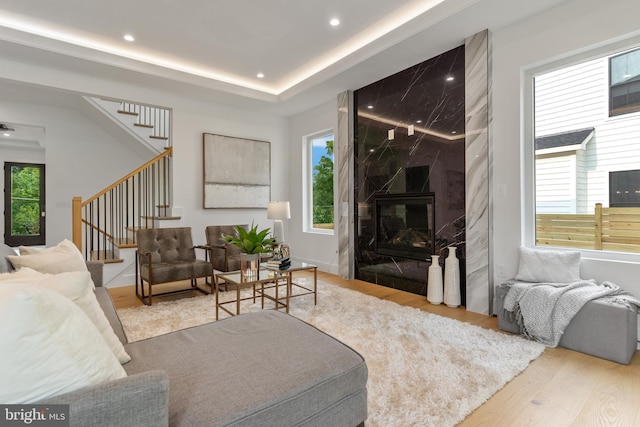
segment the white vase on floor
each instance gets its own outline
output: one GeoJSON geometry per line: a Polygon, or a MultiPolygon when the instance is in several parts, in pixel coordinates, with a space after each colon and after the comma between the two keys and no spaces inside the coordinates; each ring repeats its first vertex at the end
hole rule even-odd
{"type": "Polygon", "coordinates": [[[439,255],[432,255],[432,260],[431,265],[428,270],[427,293],[427,298],[429,302],[435,305],[441,304],[443,301],[443,280],[442,269],[439,263],[439,255]]]}
{"type": "Polygon", "coordinates": [[[460,281],[460,270],[459,261],[456,255],[456,247],[448,246],[449,254],[445,260],[444,283],[444,301],[447,306],[452,307],[457,307],[461,304],[460,281]]]}

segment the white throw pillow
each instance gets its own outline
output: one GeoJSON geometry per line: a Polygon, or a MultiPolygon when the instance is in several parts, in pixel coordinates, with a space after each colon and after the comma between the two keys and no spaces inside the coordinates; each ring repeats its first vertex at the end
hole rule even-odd
{"type": "Polygon", "coordinates": [[[65,297],[42,287],[35,287],[22,284],[3,284],[0,288],[0,364],[0,402],[8,404],[31,403],[82,388],[125,377],[126,373],[93,325],[79,308],[65,297]]]}
{"type": "Polygon", "coordinates": [[[71,241],[65,239],[57,245],[53,247],[43,249],[39,249],[22,246],[19,249],[21,255],[11,256],[7,257],[15,269],[26,267],[45,273],[51,273],[53,274],[72,271],[88,271],[83,257],[81,253],[71,241]]]}
{"type": "Polygon", "coordinates": [[[541,283],[567,283],[580,280],[580,262],[581,256],[580,252],[574,251],[562,251],[540,250],[520,247],[520,255],[519,268],[516,276],[516,280],[541,283]]]}
{"type": "Polygon", "coordinates": [[[16,272],[0,274],[0,286],[5,282],[19,284],[45,287],[68,298],[80,308],[96,327],[111,350],[122,364],[132,360],[126,352],[121,342],[115,334],[98,301],[93,290],[94,286],[88,271],[82,272],[71,272],[55,274],[44,274],[28,268],[22,268],[16,272]]]}

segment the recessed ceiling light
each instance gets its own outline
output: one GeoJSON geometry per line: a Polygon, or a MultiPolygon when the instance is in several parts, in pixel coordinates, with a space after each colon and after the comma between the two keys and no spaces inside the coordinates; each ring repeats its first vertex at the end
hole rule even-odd
{"type": "Polygon", "coordinates": [[[329,21],[331,22],[329,22],[331,26],[338,26],[340,23],[339,19],[335,18],[334,18],[329,21]]]}
{"type": "Polygon", "coordinates": [[[416,123],[422,123],[422,120],[416,120],[416,123]]]}
{"type": "Polygon", "coordinates": [[[448,76],[446,79],[446,81],[453,81],[454,79],[454,77],[452,76],[448,76]]]}
{"type": "Polygon", "coordinates": [[[9,133],[5,133],[3,134],[5,137],[9,137],[11,135],[9,133]]]}
{"type": "Polygon", "coordinates": [[[369,109],[373,109],[373,105],[368,105],[367,109],[368,108],[369,109]]]}
{"type": "Polygon", "coordinates": [[[131,42],[135,41],[135,38],[130,34],[126,34],[125,33],[124,38],[126,41],[131,42]]]}
{"type": "Polygon", "coordinates": [[[456,131],[455,130],[451,132],[451,134],[455,134],[458,132],[456,131]]]}
{"type": "Polygon", "coordinates": [[[264,74],[262,73],[258,73],[257,76],[259,78],[264,78],[264,74]]]}

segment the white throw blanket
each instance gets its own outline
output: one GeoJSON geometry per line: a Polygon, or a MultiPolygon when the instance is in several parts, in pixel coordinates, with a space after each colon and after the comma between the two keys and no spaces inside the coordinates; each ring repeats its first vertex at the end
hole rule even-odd
{"type": "Polygon", "coordinates": [[[557,347],[566,327],[582,307],[589,301],[600,298],[609,297],[613,301],[640,306],[640,301],[613,283],[605,282],[599,285],[594,280],[581,280],[569,283],[540,283],[514,282],[504,299],[504,309],[512,314],[518,322],[524,335],[549,347],[557,347]]]}

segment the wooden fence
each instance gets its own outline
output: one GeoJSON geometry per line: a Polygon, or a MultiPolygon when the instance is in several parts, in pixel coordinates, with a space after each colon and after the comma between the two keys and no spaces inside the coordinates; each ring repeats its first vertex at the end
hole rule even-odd
{"type": "Polygon", "coordinates": [[[640,252],[640,208],[604,208],[599,202],[595,207],[595,214],[536,214],[536,244],[577,248],[626,252],[640,252]]]}

